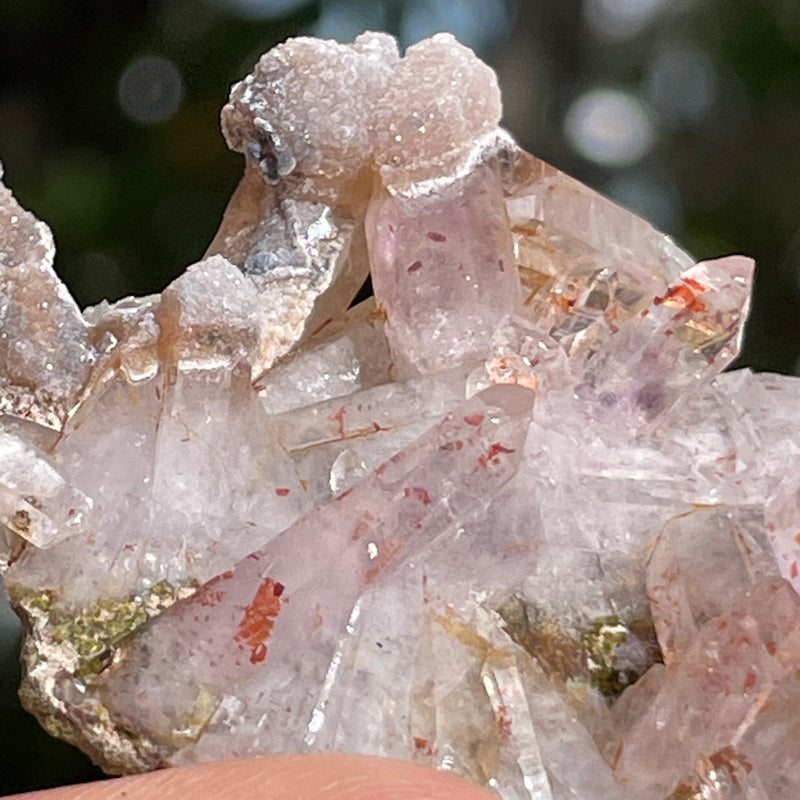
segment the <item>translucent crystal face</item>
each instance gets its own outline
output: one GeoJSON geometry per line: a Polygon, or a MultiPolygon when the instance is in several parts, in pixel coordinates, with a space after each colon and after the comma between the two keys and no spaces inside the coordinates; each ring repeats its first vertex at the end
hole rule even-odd
{"type": "Polygon", "coordinates": [[[297,38],[275,48],[233,90],[222,116],[226,141],[245,156],[245,173],[206,257],[157,295],[79,311],[55,275],[50,232],[0,189],[0,563],[12,602],[25,623],[23,701],[51,732],[78,744],[111,773],[279,751],[346,750],[405,758],[459,772],[505,798],[547,800],[794,800],[800,790],[796,705],[800,697],[800,597],[798,383],[787,377],[722,372],[734,356],[747,309],[752,261],[737,255],[699,264],[645,222],[520,149],[498,125],[501,103],[494,73],[451,37],[441,34],[400,53],[386,34],[364,34],[351,45],[297,38]],[[376,297],[348,311],[353,295],[370,272],[376,297]]]}

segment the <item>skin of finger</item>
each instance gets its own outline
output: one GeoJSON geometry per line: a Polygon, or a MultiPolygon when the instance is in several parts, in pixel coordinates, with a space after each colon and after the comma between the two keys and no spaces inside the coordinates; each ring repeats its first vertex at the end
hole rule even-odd
{"type": "Polygon", "coordinates": [[[17,795],[16,800],[150,800],[300,800],[492,800],[495,796],[455,775],[396,760],[358,755],[322,753],[318,754],[274,756],[244,760],[215,762],[187,767],[177,767],[144,775],[130,776],[114,780],[17,795]]]}

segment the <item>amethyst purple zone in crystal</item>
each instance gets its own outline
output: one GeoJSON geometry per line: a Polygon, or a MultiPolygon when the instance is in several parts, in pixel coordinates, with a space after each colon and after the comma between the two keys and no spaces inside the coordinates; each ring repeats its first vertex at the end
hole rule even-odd
{"type": "Polygon", "coordinates": [[[246,171],[208,253],[160,294],[79,310],[54,272],[51,232],[0,188],[0,558],[7,591],[26,628],[22,699],[49,731],[79,745],[109,772],[131,772],[222,757],[309,750],[346,750],[404,758],[459,772],[509,800],[795,800],[800,789],[800,543],[800,384],[791,377],[721,372],[735,356],[749,296],[752,261],[738,255],[699,264],[650,225],[520,149],[498,124],[502,107],[494,73],[448,35],[438,35],[399,54],[391,37],[369,32],[350,45],[296,38],[270,51],[233,91],[222,113],[224,137],[246,160],[246,171]],[[376,297],[346,310],[369,272],[376,297]]]}

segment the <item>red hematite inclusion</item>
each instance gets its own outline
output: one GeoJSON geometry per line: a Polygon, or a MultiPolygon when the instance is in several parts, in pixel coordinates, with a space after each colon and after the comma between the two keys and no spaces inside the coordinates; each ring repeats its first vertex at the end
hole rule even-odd
{"type": "Polygon", "coordinates": [[[250,663],[258,663],[265,660],[267,653],[266,641],[270,636],[275,620],[281,609],[281,599],[284,589],[284,585],[268,576],[259,586],[252,601],[245,609],[245,613],[234,637],[235,641],[246,644],[251,647],[250,663]]]}

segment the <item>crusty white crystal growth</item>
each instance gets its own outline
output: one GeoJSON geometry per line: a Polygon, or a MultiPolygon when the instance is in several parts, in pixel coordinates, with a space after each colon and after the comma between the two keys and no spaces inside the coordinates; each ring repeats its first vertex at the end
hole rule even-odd
{"type": "Polygon", "coordinates": [[[92,361],[88,338],[88,327],[82,318],[78,307],[52,269],[55,251],[52,234],[47,226],[19,206],[9,190],[0,183],[0,413],[30,418],[39,423],[56,427],[68,408],[76,403],[79,393],[87,379],[92,361]]]}
{"type": "Polygon", "coordinates": [[[500,97],[493,72],[450,36],[439,35],[400,54],[390,36],[366,33],[351,46],[298,38],[266,54],[222,110],[225,139],[246,158],[245,174],[206,257],[157,295],[78,311],[53,272],[50,234],[2,188],[0,213],[0,559],[11,600],[25,623],[23,700],[49,730],[80,745],[111,773],[277,751],[347,750],[401,757],[460,772],[508,800],[795,800],[800,790],[800,730],[794,709],[800,698],[800,439],[800,384],[788,377],[721,372],[734,356],[746,311],[753,262],[738,255],[699,264],[645,222],[523,151],[499,128],[500,97]],[[376,299],[345,310],[369,271],[376,299]]]}

